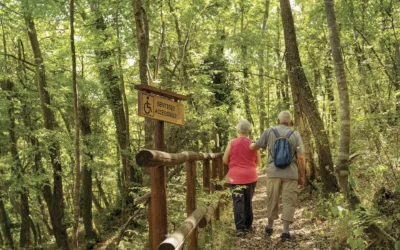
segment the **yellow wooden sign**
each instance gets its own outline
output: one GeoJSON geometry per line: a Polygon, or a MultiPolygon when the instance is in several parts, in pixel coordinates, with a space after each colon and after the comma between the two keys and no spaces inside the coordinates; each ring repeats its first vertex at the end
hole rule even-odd
{"type": "Polygon", "coordinates": [[[159,96],[140,91],[138,91],[139,109],[138,107],[139,112],[139,116],[147,117],[176,124],[180,125],[184,125],[184,105],[167,99],[159,96]]]}

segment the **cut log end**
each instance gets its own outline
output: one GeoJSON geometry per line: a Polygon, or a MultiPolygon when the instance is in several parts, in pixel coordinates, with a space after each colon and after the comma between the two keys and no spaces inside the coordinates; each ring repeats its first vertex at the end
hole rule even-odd
{"type": "Polygon", "coordinates": [[[207,226],[208,222],[206,218],[204,216],[200,221],[198,225],[200,229],[201,228],[205,228],[207,226]]]}
{"type": "Polygon", "coordinates": [[[158,248],[158,250],[175,250],[175,246],[173,244],[167,243],[162,243],[158,248]]]}
{"type": "Polygon", "coordinates": [[[136,154],[136,163],[141,167],[145,167],[149,166],[150,160],[151,160],[153,155],[152,154],[151,152],[146,150],[142,150],[136,154]]]}

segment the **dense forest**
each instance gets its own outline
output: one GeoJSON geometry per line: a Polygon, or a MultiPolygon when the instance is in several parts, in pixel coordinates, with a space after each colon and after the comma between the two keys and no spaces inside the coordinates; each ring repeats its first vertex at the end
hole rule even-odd
{"type": "MultiPolygon", "coordinates": [[[[184,151],[207,152],[224,149],[230,139],[236,136],[235,125],[239,119],[246,119],[253,124],[252,138],[257,139],[265,129],[276,124],[277,116],[281,110],[291,110],[295,118],[294,127],[300,131],[306,148],[307,193],[316,205],[302,214],[311,222],[326,221],[332,234],[326,243],[334,249],[400,249],[400,0],[222,0],[218,1],[208,0],[1,0],[0,6],[1,43],[0,112],[0,249],[93,249],[110,239],[135,211],[147,208],[135,205],[135,200],[149,191],[149,171],[136,165],[135,156],[142,148],[154,149],[153,120],[138,116],[138,95],[134,85],[150,85],[190,97],[185,103],[185,125],[165,124],[165,152],[175,153],[184,151]]],[[[186,218],[182,205],[184,179],[175,174],[186,170],[177,166],[168,170],[168,222],[172,230],[186,218]]],[[[122,237],[117,242],[119,249],[148,249],[148,222],[145,211],[128,225],[122,237]]],[[[224,241],[219,237],[202,236],[202,249],[223,249],[224,244],[207,247],[207,241],[224,241]]],[[[263,153],[264,168],[267,153],[263,153]]],[[[230,228],[219,227],[220,232],[230,228]]]]}

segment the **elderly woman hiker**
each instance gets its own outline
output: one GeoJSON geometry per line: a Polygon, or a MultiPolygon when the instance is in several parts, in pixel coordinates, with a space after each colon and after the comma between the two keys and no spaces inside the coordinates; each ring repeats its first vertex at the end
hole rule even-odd
{"type": "Polygon", "coordinates": [[[226,148],[223,158],[223,162],[229,166],[229,170],[227,176],[227,182],[232,192],[232,196],[234,212],[234,216],[237,236],[242,236],[252,230],[253,217],[252,200],[258,178],[256,168],[260,164],[261,160],[259,152],[253,151],[249,148],[252,141],[248,138],[251,132],[251,124],[245,120],[238,121],[236,128],[238,133],[238,137],[230,141],[226,148]]]}

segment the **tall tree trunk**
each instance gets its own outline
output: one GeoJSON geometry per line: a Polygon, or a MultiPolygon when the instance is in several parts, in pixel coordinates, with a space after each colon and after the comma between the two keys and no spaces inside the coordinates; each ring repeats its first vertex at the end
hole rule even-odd
{"type": "Polygon", "coordinates": [[[337,122],[337,116],[336,111],[335,100],[332,85],[332,68],[331,66],[327,64],[324,68],[325,80],[325,94],[327,98],[328,102],[329,113],[330,119],[327,119],[328,123],[328,127],[327,129],[333,134],[334,134],[333,129],[333,124],[337,122]]]}
{"type": "Polygon", "coordinates": [[[250,123],[254,125],[254,122],[251,114],[250,105],[249,88],[250,88],[249,83],[250,85],[249,76],[249,69],[246,65],[243,70],[244,85],[243,88],[244,96],[244,100],[243,98],[245,108],[246,118],[250,123]]]}
{"type": "MultiPolygon", "coordinates": [[[[142,0],[131,0],[132,5],[135,19],[136,38],[139,55],[139,67],[140,81],[142,85],[150,85],[150,73],[148,64],[149,56],[149,27],[148,18],[146,10],[146,6],[144,6],[142,0]]],[[[148,149],[153,149],[155,145],[153,136],[154,132],[154,120],[146,117],[144,124],[145,139],[145,143],[144,147],[148,149]]],[[[150,169],[142,168],[142,173],[148,177],[143,179],[146,181],[143,185],[150,186],[150,169]]]]}
{"type": "Polygon", "coordinates": [[[54,235],[53,229],[51,227],[48,222],[48,214],[47,216],[46,211],[41,198],[38,194],[37,199],[38,203],[42,216],[42,220],[45,225],[47,230],[49,234],[50,235],[54,235]]]}
{"type": "Polygon", "coordinates": [[[78,235],[80,211],[80,192],[81,174],[80,151],[80,139],[79,116],[79,106],[77,77],[76,60],[76,55],[74,35],[75,34],[74,23],[74,14],[75,2],[74,0],[70,0],[69,15],[70,13],[70,39],[72,66],[72,80],[73,94],[74,98],[73,100],[74,120],[75,136],[74,140],[75,144],[75,175],[74,192],[73,227],[72,236],[73,240],[72,241],[77,250],[79,248],[79,237],[78,235]]]}
{"type": "Polygon", "coordinates": [[[36,230],[35,225],[31,217],[29,217],[29,220],[30,228],[32,231],[32,233],[34,237],[34,246],[37,246],[39,242],[38,241],[38,235],[36,230]]]}
{"type": "Polygon", "coordinates": [[[103,188],[101,182],[96,174],[95,180],[96,184],[99,194],[99,195],[103,201],[106,208],[108,209],[109,207],[109,203],[103,188]]]}
{"type": "Polygon", "coordinates": [[[93,226],[92,203],[93,200],[92,191],[93,186],[92,181],[92,169],[88,163],[93,163],[93,154],[89,151],[90,147],[90,140],[89,138],[92,133],[90,125],[90,116],[89,107],[84,104],[80,104],[80,125],[82,133],[83,138],[83,142],[87,151],[85,152],[86,160],[83,165],[83,179],[82,186],[83,208],[82,212],[84,228],[85,228],[85,233],[86,247],[90,246],[94,243],[98,241],[98,235],[96,231],[93,226]]]}
{"type": "Polygon", "coordinates": [[[370,97],[376,96],[376,94],[371,86],[367,80],[368,76],[367,71],[367,65],[369,69],[370,67],[365,56],[365,52],[363,44],[364,44],[364,40],[361,44],[358,38],[357,30],[356,26],[362,26],[361,27],[361,32],[364,32],[364,20],[365,4],[362,4],[362,11],[361,9],[362,17],[362,25],[357,25],[357,20],[354,14],[354,8],[353,1],[349,1],[349,7],[350,17],[353,24],[354,51],[356,55],[357,64],[357,68],[359,72],[360,76],[360,85],[364,87],[367,94],[368,102],[366,113],[376,113],[378,110],[378,105],[377,101],[370,97]]]}
{"type": "MultiPolygon", "coordinates": [[[[149,27],[148,18],[146,10],[146,6],[144,6],[142,0],[132,0],[132,5],[135,18],[135,23],[136,37],[139,55],[139,67],[140,81],[142,85],[150,85],[150,73],[148,64],[149,54],[149,27]]],[[[153,142],[153,137],[154,127],[153,120],[145,117],[145,147],[150,149],[154,147],[153,142]]]]}
{"type": "MultiPolygon", "coordinates": [[[[399,95],[400,87],[400,38],[396,30],[396,21],[395,9],[394,5],[396,1],[388,1],[390,2],[380,0],[380,2],[382,13],[382,34],[386,30],[389,25],[392,31],[393,35],[394,41],[389,43],[393,44],[394,50],[394,56],[390,55],[393,53],[389,48],[389,53],[387,57],[393,59],[387,59],[388,63],[390,60],[393,65],[393,72],[395,77],[393,77],[392,84],[394,88],[394,92],[390,86],[389,89],[389,99],[391,95],[391,92],[395,93],[395,110],[394,117],[391,122],[391,125],[396,126],[400,126],[400,93],[399,95]]],[[[385,39],[384,35],[381,39],[385,39]]],[[[385,42],[381,43],[385,45],[385,42]]]]}
{"type": "MultiPolygon", "coordinates": [[[[17,147],[18,143],[18,139],[16,133],[16,125],[14,109],[13,100],[14,93],[13,92],[13,83],[8,79],[0,82],[0,88],[6,92],[6,97],[9,103],[8,107],[9,123],[10,124],[8,129],[9,133],[10,141],[10,150],[13,161],[15,168],[13,168],[17,176],[17,179],[20,180],[23,176],[24,172],[17,147]]],[[[23,248],[30,246],[29,237],[30,230],[29,219],[29,211],[28,192],[26,188],[22,184],[21,191],[19,191],[20,199],[20,213],[21,217],[20,240],[20,247],[23,248]]],[[[7,48],[4,29],[4,25],[3,28],[3,38],[4,54],[7,54],[7,48]]],[[[5,72],[8,72],[7,58],[5,55],[5,72]]],[[[1,22],[2,25],[4,24],[1,22]]]]}
{"type": "MultiPolygon", "coordinates": [[[[42,157],[39,148],[39,141],[34,135],[33,131],[35,130],[31,117],[32,115],[32,111],[30,107],[27,103],[23,103],[22,108],[23,118],[23,122],[24,126],[28,129],[29,133],[28,137],[26,137],[26,142],[31,145],[33,152],[34,170],[36,174],[45,177],[42,182],[38,184],[37,188],[41,191],[45,199],[50,214],[52,198],[51,185],[49,180],[45,174],[41,162],[42,157]]],[[[20,63],[20,64],[17,70],[17,75],[20,82],[23,87],[25,91],[30,91],[25,83],[28,80],[25,64],[20,63]]],[[[38,195],[37,197],[43,221],[50,235],[54,235],[53,229],[50,226],[48,222],[48,218],[40,196],[38,195]]],[[[19,61],[25,61],[25,55],[24,48],[22,40],[18,40],[18,57],[19,61]]]]}
{"type": "MultiPolygon", "coordinates": [[[[66,231],[66,227],[64,223],[64,204],[63,193],[62,170],[60,151],[60,146],[58,142],[54,140],[49,147],[49,152],[51,163],[53,167],[53,192],[50,205],[48,203],[51,220],[58,248],[69,249],[68,244],[68,236],[66,231]]],[[[35,60],[36,70],[36,81],[39,92],[45,128],[50,131],[54,131],[58,126],[53,112],[51,109],[51,100],[50,95],[47,89],[47,84],[46,80],[45,67],[42,55],[40,48],[35,26],[31,13],[26,12],[25,15],[25,21],[27,26],[28,34],[35,60]]],[[[24,6],[29,10],[28,3],[24,6]]]]}
{"type": "Polygon", "coordinates": [[[396,111],[395,116],[396,117],[395,120],[397,122],[397,126],[399,126],[400,124],[400,41],[396,41],[395,44],[395,50],[396,66],[397,64],[396,71],[397,75],[395,83],[395,93],[397,93],[395,98],[396,102],[395,107],[396,111]]]}
{"type": "Polygon", "coordinates": [[[143,4],[141,0],[132,0],[133,9],[135,18],[136,30],[136,35],[137,43],[139,54],[139,69],[141,84],[144,85],[148,85],[150,81],[149,80],[150,76],[149,75],[150,73],[148,69],[149,47],[149,26],[148,19],[146,11],[146,7],[143,4]]]}
{"type": "MultiPolygon", "coordinates": [[[[124,187],[122,198],[122,213],[121,220],[124,224],[126,217],[126,207],[133,204],[133,197],[129,193],[134,183],[141,183],[141,176],[138,171],[134,168],[131,150],[127,136],[126,120],[122,96],[122,91],[120,88],[119,79],[114,69],[115,65],[111,63],[104,66],[100,66],[99,69],[100,77],[105,88],[105,94],[112,111],[116,128],[117,140],[120,151],[123,169],[123,175],[124,187]],[[131,175],[135,177],[135,179],[131,179],[131,175]]],[[[100,12],[98,6],[92,5],[92,10],[96,16],[96,28],[99,32],[103,32],[107,28],[104,18],[100,12]]],[[[113,51],[104,49],[96,49],[95,53],[97,62],[101,62],[105,60],[111,60],[113,51]]],[[[104,41],[110,40],[108,36],[104,35],[104,41]]]]}
{"type": "Polygon", "coordinates": [[[301,63],[299,52],[297,44],[293,17],[289,0],[280,0],[281,13],[286,47],[286,64],[289,76],[293,100],[298,100],[301,109],[306,115],[316,142],[319,162],[320,173],[325,193],[335,192],[337,189],[335,177],[333,174],[333,166],[328,137],[324,127],[324,125],[320,116],[311,90],[301,63]]]}
{"type": "MultiPolygon", "coordinates": [[[[117,59],[118,73],[118,77],[120,81],[120,86],[125,115],[126,131],[126,139],[127,147],[130,151],[130,121],[129,116],[130,118],[128,102],[125,89],[125,84],[123,71],[122,64],[122,49],[121,51],[122,44],[120,40],[119,17],[120,13],[119,15],[120,5],[119,7],[120,0],[118,0],[115,21],[117,40],[117,59]]],[[[129,167],[130,169],[127,174],[131,175],[129,176],[130,180],[140,181],[137,178],[141,179],[141,177],[135,176],[139,173],[133,169],[133,163],[129,161],[129,167]]]]}
{"type": "Polygon", "coordinates": [[[101,213],[105,210],[101,207],[101,205],[99,201],[96,196],[92,193],[92,199],[95,206],[99,213],[101,213]]]}
{"type": "MultiPolygon", "coordinates": [[[[330,39],[336,74],[336,78],[338,85],[338,89],[340,101],[340,118],[341,122],[340,137],[340,145],[336,170],[336,174],[340,187],[350,202],[353,208],[362,203],[361,202],[354,192],[354,190],[347,190],[348,183],[349,167],[348,168],[349,158],[350,132],[350,117],[349,98],[346,78],[343,60],[341,50],[339,32],[336,23],[336,18],[334,8],[334,0],[324,0],[330,36],[330,39]]],[[[373,222],[368,224],[368,227],[364,230],[369,234],[371,234],[378,238],[388,241],[394,244],[395,239],[388,234],[373,222]]],[[[364,208],[360,208],[360,214],[365,212],[364,208]]],[[[363,217],[366,215],[362,215],[359,217],[363,217]]]]}
{"type": "Polygon", "coordinates": [[[347,195],[347,189],[349,170],[349,166],[350,134],[350,111],[349,96],[344,65],[341,50],[339,31],[336,22],[336,17],[334,7],[334,0],[324,0],[327,19],[329,28],[330,40],[334,62],[340,102],[340,141],[338,157],[338,161],[335,172],[340,187],[345,195],[347,195]]]}
{"type": "Polygon", "coordinates": [[[36,225],[38,237],[38,243],[40,246],[43,242],[43,241],[40,225],[38,221],[36,225]]]}
{"type": "MultiPolygon", "coordinates": [[[[10,138],[10,149],[11,155],[13,159],[14,170],[17,178],[17,180],[21,180],[23,176],[24,172],[17,147],[18,143],[18,138],[16,134],[16,125],[14,109],[13,100],[14,93],[13,92],[13,83],[9,80],[5,80],[0,83],[0,88],[7,93],[7,99],[9,103],[8,107],[9,123],[10,124],[8,129],[10,138]]],[[[22,184],[21,190],[18,192],[20,196],[20,213],[21,217],[20,240],[20,247],[25,248],[30,245],[29,238],[30,231],[29,218],[29,207],[28,196],[26,187],[22,184]]],[[[5,35],[3,31],[3,38],[4,52],[7,53],[7,48],[6,44],[5,35]]],[[[7,61],[5,57],[6,70],[7,72],[7,61]]]]}
{"type": "MultiPolygon", "coordinates": [[[[265,85],[264,76],[264,58],[265,50],[263,45],[261,45],[261,47],[259,51],[258,50],[259,61],[258,70],[259,74],[258,81],[259,79],[260,100],[260,130],[261,134],[264,131],[265,127],[265,123],[267,112],[266,114],[265,100],[265,96],[264,83],[265,85]]],[[[265,7],[262,26],[261,27],[262,37],[264,42],[266,29],[266,24],[268,20],[269,14],[269,10],[270,0],[265,0],[265,7]]]]}
{"type": "MultiPolygon", "coordinates": [[[[243,81],[242,85],[243,95],[243,99],[245,110],[246,118],[250,123],[254,125],[254,122],[252,118],[250,107],[250,103],[249,90],[250,88],[249,83],[250,85],[249,76],[249,69],[247,61],[247,47],[245,44],[241,44],[241,54],[243,70],[243,81]]],[[[240,4],[241,12],[241,31],[242,41],[246,40],[244,39],[245,33],[244,35],[245,29],[244,25],[245,19],[245,7],[243,2],[242,0],[240,4]]]]}
{"type": "Polygon", "coordinates": [[[0,194],[0,218],[2,222],[1,225],[7,242],[7,246],[11,249],[14,249],[14,242],[12,237],[10,228],[9,219],[6,211],[5,208],[3,200],[3,196],[4,195],[0,194]]]}
{"type": "Polygon", "coordinates": [[[0,246],[3,246],[5,244],[4,241],[1,230],[0,231],[0,246]]]}

